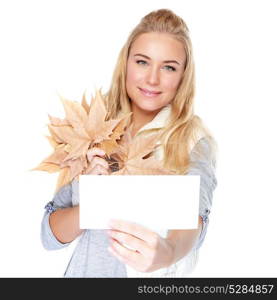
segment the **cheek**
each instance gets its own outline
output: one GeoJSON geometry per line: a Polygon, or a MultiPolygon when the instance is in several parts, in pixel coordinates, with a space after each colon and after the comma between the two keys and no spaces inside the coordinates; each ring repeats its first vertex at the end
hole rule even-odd
{"type": "Polygon", "coordinates": [[[178,87],[178,83],[177,85],[176,82],[165,82],[164,89],[170,93],[175,93],[178,87]]]}
{"type": "Polygon", "coordinates": [[[143,79],[143,75],[140,71],[135,68],[131,67],[128,67],[127,69],[127,73],[126,80],[128,85],[129,83],[129,85],[141,82],[143,79]]]}
{"type": "Polygon", "coordinates": [[[177,91],[180,81],[179,77],[178,79],[173,79],[173,78],[168,80],[168,79],[164,81],[163,85],[165,89],[169,92],[172,92],[173,93],[177,91]]]}

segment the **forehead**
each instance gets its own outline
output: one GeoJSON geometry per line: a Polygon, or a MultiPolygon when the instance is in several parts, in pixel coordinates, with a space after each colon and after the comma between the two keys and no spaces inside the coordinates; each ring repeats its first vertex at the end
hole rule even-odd
{"type": "Polygon", "coordinates": [[[185,51],[182,43],[174,38],[171,34],[151,32],[150,33],[145,33],[140,35],[133,43],[130,50],[130,55],[134,55],[138,53],[146,55],[154,59],[168,60],[173,59],[179,59],[179,61],[185,61],[185,51]]]}

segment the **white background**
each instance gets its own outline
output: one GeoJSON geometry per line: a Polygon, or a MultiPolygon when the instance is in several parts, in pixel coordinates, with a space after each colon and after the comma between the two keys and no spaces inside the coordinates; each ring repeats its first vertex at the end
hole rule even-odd
{"type": "Polygon", "coordinates": [[[74,248],[74,243],[68,248],[52,252],[44,250],[40,242],[40,225],[44,205],[52,198],[57,177],[53,174],[28,171],[50,154],[51,149],[44,135],[47,134],[48,113],[63,118],[63,109],[58,97],[57,92],[72,100],[79,101],[84,91],[89,95],[98,86],[107,91],[118,54],[129,33],[142,17],[154,9],[163,8],[171,9],[185,20],[190,29],[195,55],[197,78],[196,113],[202,117],[218,141],[219,149],[217,174],[218,184],[215,194],[208,232],[200,253],[199,263],[191,277],[254,277],[277,276],[276,214],[277,210],[276,181],[276,88],[277,51],[276,34],[277,27],[275,1],[201,1],[197,0],[141,1],[15,1],[0,1],[0,32],[1,44],[0,51],[1,147],[0,277],[57,277],[62,276],[74,248]]]}

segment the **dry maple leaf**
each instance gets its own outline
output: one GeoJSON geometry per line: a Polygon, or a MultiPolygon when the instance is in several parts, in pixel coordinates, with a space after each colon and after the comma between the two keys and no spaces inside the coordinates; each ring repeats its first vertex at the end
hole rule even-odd
{"type": "Polygon", "coordinates": [[[57,184],[56,191],[61,187],[79,176],[87,168],[88,164],[86,156],[88,150],[97,145],[101,147],[110,155],[118,145],[116,141],[124,132],[125,125],[130,114],[114,120],[105,120],[107,113],[105,105],[100,91],[96,91],[96,97],[91,99],[91,104],[88,106],[84,94],[82,100],[82,104],[61,98],[65,111],[66,119],[60,119],[49,115],[50,124],[48,126],[51,136],[47,137],[54,150],[52,154],[42,161],[40,165],[32,170],[37,170],[46,171],[51,173],[56,172],[60,172],[57,184]]]}
{"type": "Polygon", "coordinates": [[[110,159],[110,155],[115,152],[118,146],[118,142],[116,141],[120,140],[121,136],[123,136],[125,129],[127,125],[128,120],[130,117],[132,113],[133,112],[131,112],[121,119],[121,120],[118,124],[113,131],[112,135],[110,136],[110,140],[105,140],[96,145],[98,148],[103,149],[106,153],[108,157],[108,159],[110,159]]]}
{"type": "Polygon", "coordinates": [[[135,137],[137,138],[132,139],[130,129],[128,128],[125,133],[121,142],[116,152],[111,157],[117,161],[119,170],[111,174],[114,175],[173,175],[173,172],[164,168],[161,161],[157,160],[152,156],[148,157],[151,155],[158,145],[157,143],[159,139],[160,135],[159,133],[146,137],[142,135],[135,137]]]}

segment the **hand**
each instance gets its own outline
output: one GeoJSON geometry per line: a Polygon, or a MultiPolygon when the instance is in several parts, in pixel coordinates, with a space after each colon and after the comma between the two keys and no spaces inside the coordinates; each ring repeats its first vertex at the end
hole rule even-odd
{"type": "Polygon", "coordinates": [[[174,248],[170,241],[161,237],[156,233],[138,224],[133,223],[121,220],[112,220],[110,223],[111,230],[107,232],[111,239],[111,243],[108,249],[111,253],[121,261],[138,271],[143,272],[151,272],[161,268],[170,266],[172,264],[174,257],[174,248]],[[123,244],[127,245],[128,248],[124,247],[123,244]],[[130,246],[133,250],[129,249],[130,246]]]}
{"type": "Polygon", "coordinates": [[[89,162],[90,162],[88,167],[85,171],[84,174],[103,175],[109,175],[111,172],[108,162],[104,159],[101,157],[104,157],[106,155],[105,151],[104,151],[101,149],[95,147],[87,151],[87,158],[89,162]]]}

